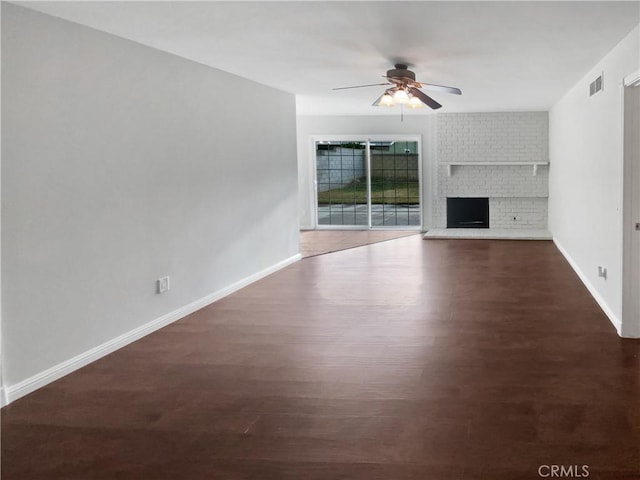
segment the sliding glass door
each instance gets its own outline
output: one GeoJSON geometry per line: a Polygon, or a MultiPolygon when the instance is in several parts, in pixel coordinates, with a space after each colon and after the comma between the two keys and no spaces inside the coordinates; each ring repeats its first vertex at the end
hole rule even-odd
{"type": "Polygon", "coordinates": [[[419,229],[421,225],[420,166],[420,139],[357,139],[318,139],[314,141],[315,153],[316,215],[318,228],[345,228],[362,229],[377,228],[400,229],[419,229]]]}

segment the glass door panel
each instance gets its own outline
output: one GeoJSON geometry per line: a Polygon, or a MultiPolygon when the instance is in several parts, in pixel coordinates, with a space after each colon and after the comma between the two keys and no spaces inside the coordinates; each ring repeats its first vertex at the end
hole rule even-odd
{"type": "Polygon", "coordinates": [[[368,226],[367,178],[366,173],[366,143],[360,142],[318,142],[316,146],[317,186],[317,212],[319,225],[368,226]]]}
{"type": "Polygon", "coordinates": [[[420,190],[418,142],[396,141],[388,142],[371,142],[371,220],[372,226],[384,227],[401,226],[420,226],[420,190]]]}

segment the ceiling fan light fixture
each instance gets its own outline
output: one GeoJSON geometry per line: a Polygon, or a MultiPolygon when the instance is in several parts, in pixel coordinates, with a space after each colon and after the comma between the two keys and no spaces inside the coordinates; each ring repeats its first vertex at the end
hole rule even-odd
{"type": "Polygon", "coordinates": [[[393,97],[388,93],[385,93],[381,98],[379,102],[379,106],[384,106],[391,107],[395,105],[393,97]]]}
{"type": "Polygon", "coordinates": [[[413,109],[422,108],[424,107],[424,104],[415,96],[411,95],[408,104],[409,107],[413,109]]]}
{"type": "Polygon", "coordinates": [[[396,104],[405,104],[409,103],[409,96],[406,91],[400,88],[393,93],[393,99],[396,104]]]}

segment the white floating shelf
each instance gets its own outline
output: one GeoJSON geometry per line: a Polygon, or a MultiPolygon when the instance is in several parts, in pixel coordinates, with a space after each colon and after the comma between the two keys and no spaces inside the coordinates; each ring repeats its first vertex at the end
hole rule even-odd
{"type": "Polygon", "coordinates": [[[455,166],[532,166],[533,176],[537,176],[538,166],[544,166],[549,165],[549,162],[448,162],[441,165],[447,165],[447,176],[451,177],[452,173],[452,167],[455,166]]]}

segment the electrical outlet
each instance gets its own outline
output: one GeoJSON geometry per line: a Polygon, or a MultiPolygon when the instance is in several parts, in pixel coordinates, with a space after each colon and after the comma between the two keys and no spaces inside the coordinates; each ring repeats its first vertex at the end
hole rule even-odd
{"type": "Polygon", "coordinates": [[[604,278],[606,281],[607,277],[607,270],[605,267],[599,266],[598,267],[598,276],[604,278]]]}
{"type": "Polygon", "coordinates": [[[161,278],[157,280],[157,293],[160,294],[165,292],[169,290],[170,288],[170,280],[169,276],[167,276],[161,278]]]}

